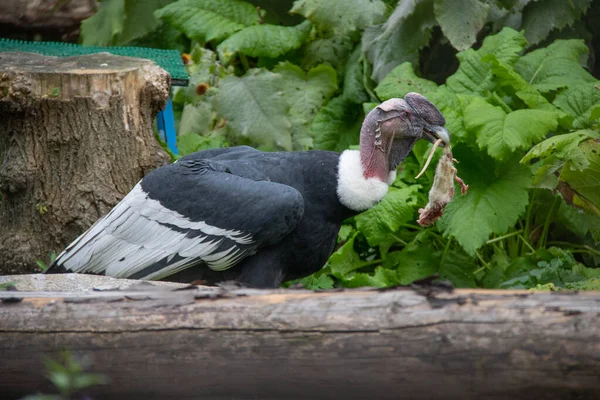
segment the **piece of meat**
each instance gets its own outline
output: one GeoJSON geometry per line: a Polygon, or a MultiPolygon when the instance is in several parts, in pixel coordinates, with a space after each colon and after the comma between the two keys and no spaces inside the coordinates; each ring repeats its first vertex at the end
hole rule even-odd
{"type": "Polygon", "coordinates": [[[456,160],[453,159],[452,153],[449,145],[444,148],[444,153],[440,159],[437,166],[433,184],[429,194],[429,201],[425,208],[419,209],[420,218],[416,221],[422,226],[428,226],[434,223],[438,218],[442,216],[444,207],[452,200],[454,193],[454,182],[456,181],[461,187],[461,192],[463,195],[467,193],[468,185],[460,178],[456,175],[457,171],[453,164],[456,160]]]}

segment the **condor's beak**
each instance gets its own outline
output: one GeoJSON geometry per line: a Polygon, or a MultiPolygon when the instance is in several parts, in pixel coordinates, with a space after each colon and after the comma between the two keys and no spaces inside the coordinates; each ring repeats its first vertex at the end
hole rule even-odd
{"type": "Polygon", "coordinates": [[[448,131],[445,127],[436,125],[434,126],[430,126],[423,129],[423,137],[433,143],[437,141],[438,139],[442,139],[442,143],[440,143],[440,147],[444,147],[450,143],[450,135],[448,131]]]}

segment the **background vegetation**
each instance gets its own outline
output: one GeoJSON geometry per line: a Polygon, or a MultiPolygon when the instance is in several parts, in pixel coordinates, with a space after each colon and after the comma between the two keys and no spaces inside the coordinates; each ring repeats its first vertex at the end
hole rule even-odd
{"type": "Polygon", "coordinates": [[[594,56],[600,51],[600,0],[301,0],[293,1],[187,0],[103,0],[97,14],[82,23],[81,43],[99,45],[138,45],[180,49],[187,64],[191,85],[174,92],[181,154],[207,148],[247,144],[266,150],[346,149],[357,145],[360,125],[365,113],[381,101],[413,91],[426,95],[445,115],[461,177],[471,186],[467,196],[457,195],[435,227],[421,228],[415,222],[418,209],[426,204],[434,168],[417,181],[415,177],[431,144],[418,143],[404,165],[388,195],[378,206],[346,222],[339,233],[339,247],[323,270],[301,281],[310,288],[404,285],[436,273],[459,287],[600,289],[600,65],[594,56]]]}

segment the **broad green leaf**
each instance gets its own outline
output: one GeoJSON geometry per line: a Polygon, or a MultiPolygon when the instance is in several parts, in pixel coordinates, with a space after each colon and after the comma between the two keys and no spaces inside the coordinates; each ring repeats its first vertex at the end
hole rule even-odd
{"type": "Polygon", "coordinates": [[[308,37],[310,31],[311,25],[310,21],[305,21],[296,26],[280,26],[265,24],[247,27],[242,30],[235,33],[221,43],[217,48],[222,59],[230,61],[237,52],[254,57],[264,57],[275,58],[300,47],[308,37]]]}
{"type": "Polygon", "coordinates": [[[569,231],[574,233],[583,239],[588,233],[591,233],[592,237],[595,241],[600,241],[600,236],[598,233],[600,229],[600,217],[598,216],[591,215],[578,208],[567,205],[563,198],[556,214],[557,223],[558,222],[566,227],[569,231]]]}
{"type": "Polygon", "coordinates": [[[373,66],[372,79],[379,83],[390,71],[403,62],[408,61],[418,66],[419,60],[419,50],[428,44],[431,36],[431,30],[437,25],[433,13],[433,0],[405,0],[398,2],[396,9],[385,23],[368,27],[363,34],[362,47],[368,59],[373,66]]]}
{"type": "Polygon", "coordinates": [[[337,79],[335,69],[325,64],[312,68],[306,73],[299,67],[288,62],[277,65],[273,71],[282,75],[283,79],[283,95],[289,106],[289,118],[292,125],[293,149],[302,150],[313,147],[313,141],[311,128],[312,120],[323,105],[337,91],[337,79]]]}
{"type": "Polygon", "coordinates": [[[331,255],[328,261],[329,266],[332,275],[339,279],[343,279],[346,275],[355,270],[361,268],[361,261],[359,256],[354,249],[354,243],[356,238],[356,234],[347,241],[347,242],[331,255]]]}
{"type": "Polygon", "coordinates": [[[384,288],[399,285],[400,282],[396,271],[379,266],[375,270],[373,274],[363,273],[357,273],[341,281],[342,285],[349,288],[366,287],[373,287],[384,288]]]}
{"type": "Polygon", "coordinates": [[[508,64],[497,59],[495,55],[491,54],[485,56],[482,60],[489,63],[491,67],[491,72],[493,73],[498,86],[510,95],[514,94],[526,104],[529,108],[536,109],[541,109],[553,111],[557,110],[540,92],[531,85],[508,64]]]}
{"type": "Polygon", "coordinates": [[[401,189],[390,187],[388,193],[380,203],[359,215],[355,218],[357,229],[362,232],[371,246],[375,246],[392,235],[399,229],[401,225],[410,221],[414,215],[414,208],[417,201],[417,193],[420,185],[413,185],[401,189]]]}
{"type": "Polygon", "coordinates": [[[337,34],[347,34],[353,31],[361,30],[368,26],[383,22],[385,19],[386,6],[382,1],[378,0],[296,0],[294,3],[290,13],[295,14],[300,14],[315,24],[319,30],[326,32],[334,32],[337,34]]]}
{"type": "Polygon", "coordinates": [[[416,247],[408,246],[401,251],[393,252],[389,253],[384,263],[384,267],[390,269],[395,269],[397,273],[399,284],[406,285],[413,283],[414,281],[426,278],[438,272],[439,270],[439,259],[430,248],[423,246],[416,247]]]}
{"type": "Polygon", "coordinates": [[[520,0],[496,0],[495,2],[498,6],[509,10],[513,8],[520,0]]]}
{"type": "Polygon", "coordinates": [[[585,84],[574,85],[570,86],[565,90],[557,95],[553,103],[557,107],[575,117],[573,127],[577,129],[585,128],[589,128],[600,123],[597,119],[592,116],[593,111],[600,107],[600,90],[596,89],[594,83],[583,83],[585,84]]]}
{"type": "Polygon", "coordinates": [[[572,168],[568,168],[571,162],[569,161],[561,171],[560,176],[560,184],[558,189],[568,203],[583,209],[591,214],[600,216],[600,140],[588,140],[578,145],[589,162],[588,167],[580,171],[572,168]]]}
{"type": "Polygon", "coordinates": [[[478,153],[465,146],[455,146],[452,153],[461,162],[457,166],[459,176],[470,186],[467,195],[456,195],[452,202],[448,204],[444,213],[438,224],[446,236],[453,236],[466,251],[470,255],[474,255],[476,250],[486,242],[492,233],[503,234],[516,223],[519,217],[525,210],[529,202],[528,197],[528,191],[531,180],[531,171],[526,167],[521,166],[516,159],[512,159],[503,164],[498,163],[484,154],[478,153]]]}
{"type": "Polygon", "coordinates": [[[217,117],[210,103],[206,102],[200,102],[197,104],[193,104],[189,103],[184,106],[180,122],[179,124],[178,135],[184,135],[189,133],[193,133],[203,135],[208,133],[212,130],[217,117]]]}
{"type": "Polygon", "coordinates": [[[437,89],[437,84],[429,80],[418,77],[414,72],[412,64],[406,61],[394,69],[383,79],[375,89],[375,91],[382,101],[392,98],[403,98],[408,92],[416,92],[426,96],[428,92],[437,89]]]}
{"type": "Polygon", "coordinates": [[[477,287],[473,273],[475,263],[474,258],[459,250],[450,250],[445,256],[440,266],[439,272],[440,278],[450,280],[455,288],[473,288],[477,287]]]}
{"type": "Polygon", "coordinates": [[[292,146],[291,129],[291,124],[286,116],[287,110],[287,104],[281,89],[283,85],[282,76],[271,72],[257,69],[250,69],[246,75],[240,78],[233,76],[226,77],[221,82],[217,105],[217,112],[226,118],[228,130],[235,136],[242,138],[250,138],[253,142],[286,150],[291,150],[292,146]]]}
{"type": "Polygon", "coordinates": [[[452,143],[456,145],[457,141],[469,140],[464,125],[464,118],[463,111],[467,104],[471,102],[474,97],[469,95],[457,95],[445,85],[444,85],[439,87],[436,91],[428,92],[427,97],[442,113],[446,120],[446,127],[450,133],[452,143]]]}
{"type": "Polygon", "coordinates": [[[505,28],[496,35],[486,37],[481,48],[477,50],[468,49],[458,54],[457,57],[460,63],[458,71],[453,75],[447,79],[447,86],[456,93],[477,94],[485,94],[494,88],[495,84],[490,65],[482,60],[491,54],[493,54],[497,60],[510,65],[514,64],[518,58],[518,54],[525,47],[526,42],[522,34],[509,28],[505,28]]]}
{"type": "Polygon", "coordinates": [[[478,0],[434,0],[434,10],[435,16],[440,25],[442,31],[453,47],[460,51],[465,50],[475,43],[477,34],[486,22],[490,6],[478,0]]]}
{"type": "Polygon", "coordinates": [[[108,45],[112,45],[116,43],[119,35],[123,32],[124,26],[124,22],[125,0],[103,0],[98,11],[95,15],[82,21],[81,26],[81,30],[82,44],[86,46],[91,45],[97,45],[101,46],[108,45]]]}
{"type": "Polygon", "coordinates": [[[493,89],[495,85],[489,65],[481,61],[481,55],[472,49],[468,49],[456,55],[460,63],[458,71],[447,79],[446,86],[456,93],[473,94],[484,94],[493,89]]]}
{"type": "Polygon", "coordinates": [[[224,136],[215,133],[208,135],[201,135],[193,133],[189,133],[178,136],[177,143],[180,157],[197,151],[214,148],[224,148],[229,147],[229,144],[224,136]]]}
{"type": "Polygon", "coordinates": [[[119,38],[119,44],[124,44],[141,37],[147,34],[157,28],[160,22],[154,17],[154,11],[167,5],[173,1],[171,0],[147,0],[142,2],[135,0],[125,0],[125,6],[124,10],[125,20],[123,31],[119,38]]]}
{"type": "Polygon", "coordinates": [[[343,89],[343,97],[350,101],[357,104],[361,104],[368,101],[369,97],[365,91],[364,82],[364,76],[362,54],[360,46],[357,46],[348,60],[346,64],[345,71],[343,89]]]}
{"type": "Polygon", "coordinates": [[[546,93],[560,88],[587,82],[594,82],[595,80],[588,72],[583,69],[580,63],[580,58],[588,53],[588,49],[582,40],[558,40],[547,47],[538,49],[520,58],[515,65],[515,68],[524,79],[542,93],[546,93]]]}
{"type": "Polygon", "coordinates": [[[335,36],[324,38],[320,38],[310,41],[301,49],[302,57],[302,67],[307,70],[321,64],[325,63],[331,65],[336,71],[339,77],[344,76],[344,69],[350,55],[354,46],[353,39],[349,36],[335,35],[335,36]]]}
{"type": "Polygon", "coordinates": [[[186,36],[199,42],[220,41],[245,27],[258,24],[260,20],[256,7],[249,3],[238,0],[179,0],[155,12],[155,17],[160,18],[184,32],[186,36]]]}
{"type": "Polygon", "coordinates": [[[496,57],[497,60],[506,64],[512,66],[518,61],[519,55],[528,43],[522,32],[518,32],[508,27],[505,27],[498,33],[494,35],[488,36],[484,39],[482,46],[476,52],[482,57],[492,54],[496,57]]]}
{"type": "Polygon", "coordinates": [[[547,249],[541,249],[532,255],[515,259],[507,268],[504,275],[505,280],[501,285],[502,288],[522,289],[536,287],[550,286],[550,288],[575,288],[589,284],[593,285],[594,281],[600,277],[600,269],[594,268],[587,268],[575,260],[572,254],[565,250],[554,247],[547,249]]]}
{"type": "Polygon", "coordinates": [[[507,114],[501,108],[493,106],[482,99],[478,98],[467,107],[464,114],[465,125],[467,129],[476,133],[479,147],[486,150],[490,156],[500,160],[504,160],[510,157],[516,149],[530,148],[531,144],[544,138],[550,130],[557,129],[557,118],[554,112],[543,110],[518,110],[507,114]]]}
{"type": "Polygon", "coordinates": [[[349,101],[342,96],[338,96],[329,101],[317,114],[313,121],[312,126],[315,148],[326,150],[341,151],[346,149],[351,145],[359,144],[359,134],[363,116],[362,107],[349,101]]]}
{"type": "Polygon", "coordinates": [[[523,18],[522,29],[524,29],[527,40],[533,45],[538,43],[545,39],[552,30],[558,30],[571,25],[576,21],[580,19],[581,15],[587,10],[590,5],[592,0],[546,0],[542,1],[530,1],[523,10],[523,18]]]}
{"type": "Polygon", "coordinates": [[[579,147],[580,143],[590,138],[600,138],[600,134],[590,130],[581,130],[572,133],[557,135],[543,141],[532,148],[522,159],[521,163],[525,165],[531,165],[536,163],[541,160],[544,164],[548,164],[556,160],[562,160],[561,167],[567,161],[569,161],[569,167],[579,171],[589,166],[589,162],[586,156],[579,147]]]}
{"type": "Polygon", "coordinates": [[[307,289],[312,290],[325,290],[334,288],[334,283],[333,279],[329,276],[321,273],[317,273],[301,279],[299,282],[307,289]]]}

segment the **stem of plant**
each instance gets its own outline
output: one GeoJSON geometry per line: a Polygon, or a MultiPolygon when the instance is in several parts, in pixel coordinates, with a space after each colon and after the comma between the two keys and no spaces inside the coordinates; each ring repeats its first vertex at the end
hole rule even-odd
{"type": "MultiPolygon", "coordinates": [[[[529,238],[530,234],[531,219],[532,211],[534,204],[537,192],[538,191],[533,191],[527,210],[525,220],[524,237],[529,238]]],[[[523,253],[524,248],[521,250],[523,253]]]]}
{"type": "Polygon", "coordinates": [[[492,92],[492,100],[498,104],[506,113],[508,113],[512,112],[512,110],[506,103],[503,99],[494,92],[492,92]]]}
{"type": "Polygon", "coordinates": [[[478,259],[483,265],[482,267],[475,271],[474,270],[474,275],[484,270],[489,268],[489,265],[483,258],[479,253],[480,252],[475,252],[476,256],[478,259]]]}
{"type": "Polygon", "coordinates": [[[397,241],[403,245],[406,246],[408,243],[402,239],[398,237],[394,234],[391,234],[391,238],[392,237],[397,241]]]}
{"type": "Polygon", "coordinates": [[[240,53],[239,52],[239,57],[245,72],[246,72],[250,69],[248,61],[245,55],[240,53]]]}
{"type": "Polygon", "coordinates": [[[525,246],[529,248],[531,253],[534,253],[535,251],[535,250],[526,240],[522,235],[518,235],[519,239],[521,239],[525,246]]]}
{"type": "Polygon", "coordinates": [[[556,196],[553,201],[544,224],[543,230],[538,243],[538,249],[544,247],[545,247],[547,239],[549,229],[555,209],[560,200],[558,196],[556,196]]]}
{"type": "Polygon", "coordinates": [[[505,239],[514,236],[518,235],[524,231],[522,229],[508,234],[503,235],[487,241],[486,244],[491,244],[505,239]]]}
{"type": "Polygon", "coordinates": [[[380,102],[379,98],[376,94],[369,86],[368,78],[370,74],[368,61],[366,58],[363,61],[363,86],[365,90],[369,96],[371,100],[376,102],[380,102]]]}
{"type": "Polygon", "coordinates": [[[444,248],[440,262],[440,268],[441,268],[445,260],[445,258],[449,250],[450,245],[453,239],[454,238],[450,237],[446,244],[446,245],[444,248]]]}

